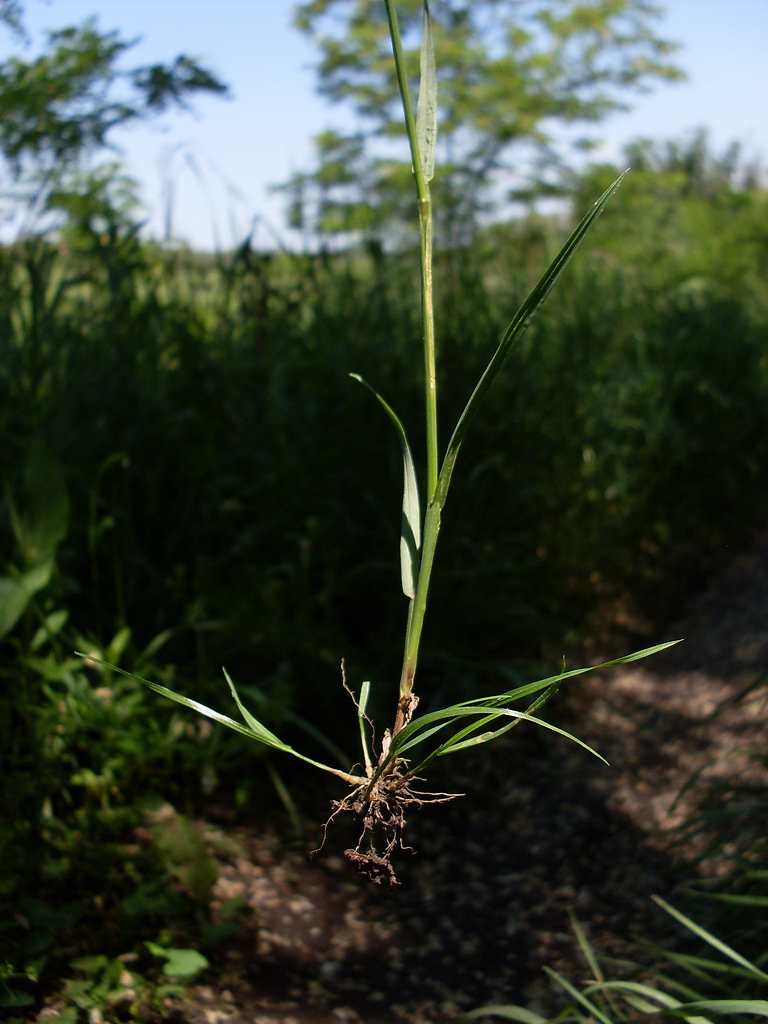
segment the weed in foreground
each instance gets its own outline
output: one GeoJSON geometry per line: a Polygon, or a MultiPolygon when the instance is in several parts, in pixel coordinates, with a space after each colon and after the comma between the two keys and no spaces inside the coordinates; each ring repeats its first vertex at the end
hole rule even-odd
{"type": "MultiPolygon", "coordinates": [[[[367,736],[370,725],[365,712],[371,684],[363,682],[357,703],[363,762],[347,771],[330,767],[295,751],[264,726],[244,706],[228,673],[225,677],[243,720],[243,724],[155,683],[144,680],[153,690],[257,741],[305,761],[343,780],[352,790],[335,804],[331,819],[343,812],[352,812],[362,819],[362,831],[356,848],[346,851],[346,856],[375,881],[397,882],[391,862],[392,852],[401,844],[407,811],[425,803],[451,799],[453,795],[418,791],[413,787],[433,759],[493,740],[525,720],[565,736],[594,753],[586,744],[534,714],[552,698],[565,680],[591,669],[572,670],[493,696],[466,701],[414,718],[419,701],[414,688],[425,613],[442,514],[461,445],[472,422],[513,349],[624,177],[616,178],[586,214],[514,316],[457,421],[443,459],[439,461],[433,284],[433,216],[429,184],[434,174],[438,108],[436,72],[429,5],[424,1],[418,108],[414,111],[394,0],[385,0],[397,78],[403,107],[418,201],[421,265],[422,325],[424,358],[427,466],[426,510],[422,517],[418,481],[410,446],[401,419],[383,397],[370,388],[397,431],[402,448],[404,479],[400,552],[402,588],[409,601],[403,662],[393,726],[384,732],[378,754],[370,751],[367,736]],[[410,751],[446,731],[450,735],[419,760],[410,751]],[[524,710],[512,709],[510,703],[535,697],[524,710]]],[[[619,664],[639,659],[671,645],[661,644],[605,664],[619,664]]],[[[350,375],[369,387],[358,374],[350,375]]]]}
{"type": "Polygon", "coordinates": [[[553,984],[566,993],[570,1001],[551,1019],[524,1007],[512,1005],[490,1005],[473,1010],[462,1017],[462,1022],[491,1016],[516,1021],[520,1024],[551,1024],[572,1021],[594,1024],[619,1024],[649,1014],[681,1018],[692,1024],[714,1024],[704,1013],[733,1016],[741,1020],[768,1016],[768,999],[762,998],[768,986],[768,974],[758,965],[767,958],[764,953],[756,965],[710,932],[659,897],[654,897],[655,902],[687,930],[719,953],[718,959],[675,952],[666,948],[647,944],[651,952],[682,973],[683,981],[657,969],[647,982],[606,979],[602,966],[579,921],[571,914],[571,922],[575,938],[590,970],[591,979],[578,988],[552,968],[544,967],[553,984]]]}

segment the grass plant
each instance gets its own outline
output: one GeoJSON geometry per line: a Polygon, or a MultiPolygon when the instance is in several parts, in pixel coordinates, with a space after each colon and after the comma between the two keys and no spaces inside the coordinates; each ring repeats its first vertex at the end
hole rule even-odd
{"type": "MultiPolygon", "coordinates": [[[[441,463],[439,455],[433,276],[433,212],[429,185],[434,175],[438,112],[437,81],[429,4],[424,0],[418,107],[414,110],[395,2],[384,0],[412,163],[419,217],[421,302],[426,424],[426,508],[422,515],[415,463],[404,425],[390,404],[367,384],[396,428],[402,449],[404,479],[400,544],[401,582],[408,604],[403,660],[393,725],[383,731],[379,750],[372,748],[373,724],[366,714],[371,683],[363,682],[356,703],[361,744],[361,763],[345,770],[316,761],[285,743],[252,714],[242,701],[231,676],[224,670],[229,690],[243,720],[239,722],[164,686],[143,679],[156,692],[190,708],[239,733],[338,777],[352,788],[335,806],[331,821],[338,813],[353,812],[363,821],[358,845],[345,854],[375,881],[396,880],[390,857],[400,843],[408,807],[451,799],[454,794],[432,793],[414,787],[434,759],[491,741],[525,720],[564,736],[601,757],[578,738],[535,715],[567,680],[591,669],[569,670],[495,695],[464,701],[414,718],[419,702],[415,687],[421,640],[441,520],[458,455],[470,426],[514,348],[626,174],[616,178],[589,209],[516,312],[456,422],[441,463]],[[414,750],[432,739],[432,749],[415,757],[414,750]],[[510,707],[511,703],[533,698],[523,710],[510,707]]],[[[665,642],[604,664],[601,668],[643,658],[672,645],[665,642]]],[[[350,376],[365,384],[357,373],[350,376]]]]}
{"type": "Polygon", "coordinates": [[[498,1018],[516,1021],[520,1024],[564,1024],[567,1020],[582,1024],[620,1024],[651,1014],[683,1019],[692,1024],[710,1024],[722,1016],[745,1020],[768,1017],[768,976],[762,966],[768,957],[766,951],[756,965],[702,926],[659,897],[654,897],[655,902],[691,934],[714,950],[718,957],[682,953],[660,946],[648,944],[649,950],[679,976],[656,969],[646,981],[607,979],[597,954],[576,917],[571,914],[571,924],[577,943],[590,971],[590,979],[578,987],[550,967],[545,967],[553,986],[568,995],[568,1002],[558,1013],[548,1018],[527,1008],[511,1005],[490,1005],[473,1010],[462,1017],[463,1022],[485,1018],[498,1018]]]}

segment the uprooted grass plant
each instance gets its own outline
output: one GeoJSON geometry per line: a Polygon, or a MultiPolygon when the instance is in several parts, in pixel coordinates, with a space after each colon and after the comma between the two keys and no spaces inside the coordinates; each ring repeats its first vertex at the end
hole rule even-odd
{"type": "MultiPolygon", "coordinates": [[[[434,759],[494,740],[525,720],[564,736],[595,753],[580,740],[536,715],[566,680],[592,669],[569,670],[492,696],[468,700],[416,717],[419,700],[415,685],[421,639],[441,519],[460,449],[471,423],[514,348],[625,175],[618,177],[591,207],[516,312],[456,423],[441,462],[439,457],[433,280],[433,216],[429,185],[434,173],[438,113],[437,82],[429,7],[424,0],[418,107],[414,113],[395,3],[385,0],[397,77],[412,161],[419,215],[422,324],[424,360],[427,471],[426,510],[422,515],[416,468],[403,423],[390,404],[357,374],[350,375],[370,389],[396,428],[402,449],[404,479],[400,547],[401,581],[408,603],[403,662],[393,724],[382,731],[379,747],[374,746],[375,731],[367,713],[370,683],[363,681],[356,702],[362,756],[359,765],[343,770],[315,761],[283,742],[246,709],[227,671],[224,676],[244,722],[238,722],[157,683],[143,680],[151,689],[269,747],[282,751],[344,780],[351,790],[335,803],[330,820],[342,813],[353,813],[361,820],[361,833],[356,847],[345,854],[375,881],[396,880],[390,857],[401,844],[407,810],[425,803],[452,799],[454,794],[434,793],[419,788],[425,770],[434,759]],[[415,755],[416,749],[431,739],[437,743],[425,754],[415,755]],[[522,711],[509,704],[534,698],[522,711]],[[441,733],[449,738],[433,740],[441,733]]],[[[663,643],[605,664],[616,665],[639,659],[669,646],[663,643]]]]}

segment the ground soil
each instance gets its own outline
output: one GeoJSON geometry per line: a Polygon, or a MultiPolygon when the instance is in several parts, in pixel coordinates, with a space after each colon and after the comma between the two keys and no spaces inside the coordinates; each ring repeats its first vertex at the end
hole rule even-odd
{"type": "Polygon", "coordinates": [[[255,832],[244,837],[244,855],[224,865],[215,891],[218,902],[242,896],[254,910],[254,923],[226,953],[226,966],[217,989],[202,984],[192,991],[184,1014],[195,1024],[309,1024],[313,1022],[448,1022],[469,1008],[491,1003],[514,1003],[545,1011],[557,1005],[541,966],[548,964],[575,980],[588,976],[569,927],[568,911],[576,912],[600,953],[625,958],[633,934],[660,936],[675,931],[649,898],[655,893],[673,899],[692,871],[718,871],[717,856],[690,866],[698,839],[681,848],[676,828],[695,813],[712,781],[738,773],[759,772],[745,751],[765,746],[766,689],[742,696],[768,669],[768,537],[763,537],[695,598],[667,638],[685,637],[685,642],[652,660],[586,677],[563,696],[557,720],[600,750],[611,762],[610,769],[575,746],[526,725],[495,745],[458,756],[430,779],[436,788],[462,792],[462,799],[416,813],[407,834],[415,852],[397,858],[398,888],[377,886],[358,878],[341,853],[354,837],[335,828],[321,854],[310,861],[306,853],[320,826],[311,824],[305,849],[291,848],[277,837],[255,832]]]}

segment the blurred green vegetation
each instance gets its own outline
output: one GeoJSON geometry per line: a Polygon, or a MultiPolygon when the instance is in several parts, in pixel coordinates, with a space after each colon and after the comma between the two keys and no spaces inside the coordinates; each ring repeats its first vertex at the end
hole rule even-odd
{"type": "MultiPolygon", "coordinates": [[[[77,922],[117,922],[102,951],[115,958],[135,939],[154,939],[169,923],[205,942],[211,845],[190,822],[203,806],[224,804],[230,821],[253,820],[272,806],[275,767],[259,749],[177,711],[133,683],[73,657],[76,648],[141,672],[227,712],[219,666],[245,686],[258,686],[261,715],[289,740],[299,711],[340,748],[350,744],[355,717],[339,680],[342,655],[351,679],[372,678],[374,694],[389,708],[397,682],[405,613],[398,562],[401,456],[389,423],[347,373],[360,372],[397,408],[419,450],[421,388],[417,252],[365,242],[341,253],[258,252],[248,240],[235,252],[212,257],[142,241],[131,188],[114,169],[102,167],[50,194],[63,226],[0,248],[0,449],[5,487],[0,519],[1,581],[0,928],[22,988],[77,922]],[[165,839],[152,816],[168,800],[182,816],[165,839]]],[[[593,635],[668,621],[685,595],[768,520],[768,192],[732,153],[716,160],[700,136],[685,145],[635,147],[633,171],[513,357],[467,441],[446,513],[424,643],[422,687],[426,703],[471,695],[559,656],[593,635]]],[[[567,231],[566,218],[531,216],[481,230],[471,245],[436,254],[441,422],[454,421],[508,318],[567,231]]],[[[596,166],[571,182],[575,214],[597,197],[616,168],[596,166]]]]}

